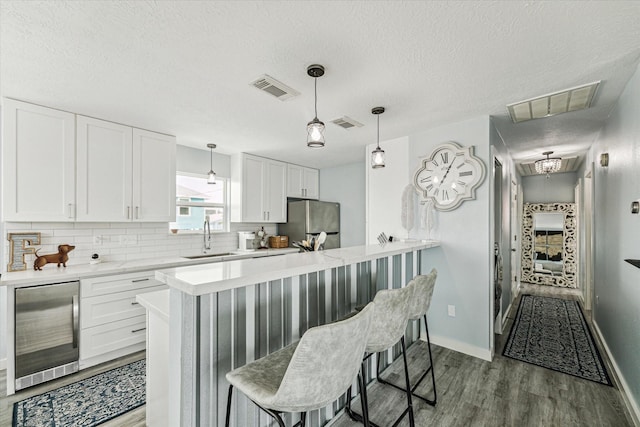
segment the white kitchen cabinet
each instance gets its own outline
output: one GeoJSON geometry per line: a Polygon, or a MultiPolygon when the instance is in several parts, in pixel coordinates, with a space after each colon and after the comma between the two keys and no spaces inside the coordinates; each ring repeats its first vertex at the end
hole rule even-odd
{"type": "Polygon", "coordinates": [[[287,167],[286,163],[243,153],[232,156],[231,199],[231,222],[247,222],[270,223],[286,222],[287,218],[286,211],[286,185],[287,167]]]}
{"type": "Polygon", "coordinates": [[[287,196],[290,197],[310,199],[319,199],[319,170],[292,164],[287,164],[287,196]]]}
{"type": "Polygon", "coordinates": [[[77,200],[78,206],[77,221],[100,221],[111,222],[128,221],[169,222],[175,220],[175,161],[176,149],[174,137],[133,128],[119,124],[77,115],[77,200]]]}
{"type": "Polygon", "coordinates": [[[3,99],[2,110],[2,147],[3,221],[47,221],[66,222],[75,220],[75,161],[75,118],[74,114],[9,99],[3,99]]]}
{"type": "Polygon", "coordinates": [[[155,279],[154,272],[143,272],[108,276],[81,280],[80,311],[80,368],[82,369],[138,351],[145,349],[146,310],[136,301],[136,295],[143,293],[167,289],[165,285],[155,279]]]}

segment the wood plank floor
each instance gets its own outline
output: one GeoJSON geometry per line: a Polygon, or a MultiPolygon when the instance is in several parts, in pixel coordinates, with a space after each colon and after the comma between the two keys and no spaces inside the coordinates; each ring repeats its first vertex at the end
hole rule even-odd
{"type": "MultiPolygon", "coordinates": [[[[603,385],[501,356],[519,303],[519,297],[514,303],[503,335],[496,335],[496,353],[492,363],[433,345],[438,402],[436,407],[432,407],[419,400],[414,400],[416,426],[519,426],[602,426],[621,427],[633,425],[617,388],[603,385]]],[[[405,395],[387,386],[374,383],[369,386],[371,420],[382,426],[390,426],[406,405],[405,395]]],[[[528,285],[521,287],[521,294],[533,294],[562,297],[568,299],[578,299],[578,291],[541,286],[528,285]]],[[[427,343],[419,342],[411,347],[407,353],[412,374],[428,364],[427,343]]],[[[332,427],[362,426],[343,414],[332,422],[332,427]]],[[[388,375],[399,385],[402,380],[402,363],[394,362],[388,375]]],[[[427,377],[416,392],[430,396],[431,384],[427,377]]],[[[410,426],[406,416],[399,426],[410,426]]],[[[613,371],[608,364],[608,372],[612,376],[613,371]]],[[[604,351],[599,345],[601,354],[605,357],[604,351]]],[[[359,404],[354,404],[355,408],[359,410],[359,404]]]]}
{"type": "MultiPolygon", "coordinates": [[[[496,355],[492,363],[433,345],[438,401],[436,408],[414,399],[416,426],[536,426],[602,426],[621,427],[633,426],[617,388],[606,386],[507,358],[501,354],[520,299],[514,303],[503,335],[496,335],[496,355]]],[[[0,426],[10,426],[14,402],[108,370],[144,357],[142,352],[36,387],[22,391],[11,397],[0,397],[0,426]]],[[[381,426],[389,426],[403,409],[406,395],[387,386],[374,383],[369,386],[369,394],[372,420],[381,426]]],[[[145,408],[144,406],[102,425],[108,427],[124,426],[139,427],[145,426],[145,408]]],[[[418,342],[407,351],[412,375],[426,364],[426,343],[418,342]]],[[[577,291],[537,286],[524,286],[521,293],[577,298],[577,291]]],[[[394,363],[385,374],[386,378],[400,384],[402,379],[402,363],[394,363]]],[[[331,421],[333,427],[360,426],[344,414],[331,421]]],[[[431,384],[427,377],[417,392],[429,395],[431,384]]],[[[4,390],[7,371],[0,371],[0,388],[4,390]]],[[[399,425],[409,426],[406,417],[399,425]]],[[[614,371],[607,365],[610,376],[614,371]]],[[[353,408],[360,410],[357,402],[353,408]]]]}

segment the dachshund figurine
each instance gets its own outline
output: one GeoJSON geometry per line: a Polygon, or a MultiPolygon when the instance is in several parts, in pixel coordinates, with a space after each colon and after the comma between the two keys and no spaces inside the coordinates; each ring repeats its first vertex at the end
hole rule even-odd
{"type": "Polygon", "coordinates": [[[68,253],[76,248],[74,246],[66,244],[58,245],[58,253],[39,256],[36,249],[36,258],[34,264],[34,270],[42,270],[42,267],[49,263],[56,263],[59,268],[61,263],[65,268],[68,260],[68,253]]]}

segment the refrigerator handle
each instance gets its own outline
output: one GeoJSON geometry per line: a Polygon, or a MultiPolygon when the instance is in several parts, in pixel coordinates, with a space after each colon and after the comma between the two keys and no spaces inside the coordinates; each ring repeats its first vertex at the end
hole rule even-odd
{"type": "Polygon", "coordinates": [[[73,295],[72,300],[73,304],[72,313],[73,335],[73,348],[77,348],[78,346],[79,319],[79,312],[78,295],[73,295]]]}

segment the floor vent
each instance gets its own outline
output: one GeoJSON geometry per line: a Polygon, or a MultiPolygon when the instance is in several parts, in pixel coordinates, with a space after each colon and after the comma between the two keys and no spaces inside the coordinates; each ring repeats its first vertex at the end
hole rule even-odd
{"type": "Polygon", "coordinates": [[[331,122],[345,129],[350,129],[356,127],[361,127],[364,125],[363,124],[347,116],[343,116],[343,117],[337,119],[331,120],[331,122]]]}
{"type": "Polygon", "coordinates": [[[299,95],[301,93],[277,80],[270,76],[265,74],[256,80],[250,83],[251,85],[260,90],[273,96],[282,101],[284,101],[299,95]]]}

